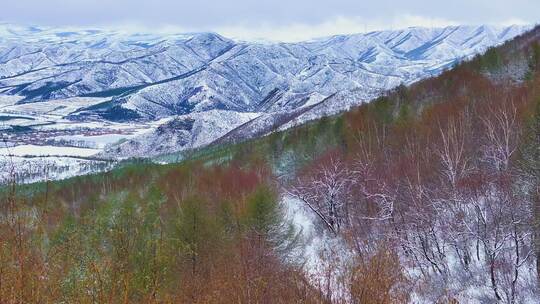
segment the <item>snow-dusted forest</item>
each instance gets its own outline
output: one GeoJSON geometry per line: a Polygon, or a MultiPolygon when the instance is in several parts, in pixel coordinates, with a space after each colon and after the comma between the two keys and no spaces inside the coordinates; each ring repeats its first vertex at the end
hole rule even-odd
{"type": "Polygon", "coordinates": [[[407,86],[402,85],[372,101],[342,113],[257,138],[193,150],[168,165],[142,160],[129,160],[106,172],[60,180],[26,184],[9,159],[3,164],[6,180],[0,194],[0,302],[4,303],[539,303],[540,287],[540,31],[539,27],[436,76],[407,86]]]}

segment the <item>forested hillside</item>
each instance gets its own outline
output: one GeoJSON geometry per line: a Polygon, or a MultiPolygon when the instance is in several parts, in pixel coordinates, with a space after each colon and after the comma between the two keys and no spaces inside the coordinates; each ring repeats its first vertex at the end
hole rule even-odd
{"type": "Polygon", "coordinates": [[[11,184],[2,191],[0,217],[0,303],[444,303],[539,303],[540,287],[540,27],[524,35],[435,77],[407,87],[401,86],[385,96],[343,114],[247,142],[161,157],[165,159],[184,158],[182,163],[163,165],[133,162],[111,172],[23,186],[14,176],[11,184]],[[312,216],[320,233],[342,241],[330,254],[319,254],[328,266],[315,277],[307,270],[301,253],[315,248],[305,246],[302,233],[285,213],[290,198],[299,201],[312,216]],[[347,264],[336,262],[347,255],[347,264]]]}

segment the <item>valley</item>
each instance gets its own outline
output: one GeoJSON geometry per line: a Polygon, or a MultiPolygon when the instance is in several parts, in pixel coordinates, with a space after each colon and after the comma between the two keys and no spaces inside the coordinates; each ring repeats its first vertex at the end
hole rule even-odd
{"type": "Polygon", "coordinates": [[[1,54],[0,104],[2,185],[0,201],[0,303],[312,303],[317,304],[394,303],[537,303],[540,296],[540,196],[540,27],[453,26],[445,28],[416,28],[339,36],[291,44],[238,42],[210,33],[166,36],[136,36],[100,31],[63,31],[21,27],[3,32],[10,47],[1,54]]]}
{"type": "MultiPolygon", "coordinates": [[[[77,156],[113,163],[130,158],[145,158],[191,150],[214,144],[235,143],[286,129],[323,117],[338,114],[377,97],[400,85],[408,85],[425,78],[437,75],[461,61],[466,60],[527,30],[527,26],[492,27],[486,26],[458,26],[442,28],[414,28],[336,36],[295,43],[234,41],[213,33],[199,33],[170,35],[136,34],[99,30],[66,31],[60,28],[32,27],[2,24],[0,28],[0,124],[4,149],[2,154],[23,157],[25,162],[31,162],[30,157],[49,157],[49,165],[59,161],[62,168],[77,156]],[[32,148],[26,153],[12,153],[7,150],[20,145],[40,146],[38,156],[32,148]],[[73,148],[92,149],[78,151],[73,148]]],[[[28,166],[14,165],[22,170],[28,166]]],[[[73,175],[83,172],[73,169],[73,175]]],[[[55,177],[68,177],[64,174],[55,177]]]]}

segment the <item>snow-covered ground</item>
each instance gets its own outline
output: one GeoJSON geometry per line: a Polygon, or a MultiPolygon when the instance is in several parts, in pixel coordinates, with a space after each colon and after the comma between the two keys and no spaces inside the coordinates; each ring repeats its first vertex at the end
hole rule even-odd
{"type": "Polygon", "coordinates": [[[135,137],[137,134],[126,135],[120,134],[116,134],[94,135],[96,136],[88,135],[84,135],[80,134],[78,135],[68,135],[55,137],[54,139],[59,141],[76,142],[86,143],[86,145],[98,148],[99,149],[103,149],[108,146],[119,142],[119,141],[135,137]]]}
{"type": "Polygon", "coordinates": [[[96,149],[81,148],[71,147],[49,146],[27,145],[19,145],[17,146],[0,148],[0,156],[17,156],[21,157],[40,156],[50,156],[83,157],[89,157],[96,154],[100,152],[100,150],[96,149]]]}
{"type": "Polygon", "coordinates": [[[16,156],[4,156],[0,156],[0,184],[11,182],[15,178],[18,183],[28,183],[46,180],[58,180],[81,175],[107,170],[111,169],[114,165],[114,162],[101,161],[97,160],[85,159],[79,157],[53,156],[28,157],[16,156]]]}
{"type": "Polygon", "coordinates": [[[0,111],[3,113],[10,113],[16,115],[28,115],[40,118],[49,118],[53,120],[62,118],[80,109],[104,102],[108,99],[102,98],[90,98],[78,97],[62,99],[49,100],[37,103],[28,103],[16,104],[24,98],[23,96],[4,96],[0,95],[0,111]]]}
{"type": "Polygon", "coordinates": [[[103,102],[102,98],[72,98],[61,100],[54,100],[37,103],[16,104],[24,98],[20,96],[6,96],[0,95],[0,133],[1,137],[0,150],[0,182],[5,181],[13,170],[22,182],[31,182],[43,179],[60,179],[98,171],[110,168],[114,162],[100,159],[97,155],[110,145],[135,137],[151,130],[162,124],[166,120],[161,120],[149,122],[127,122],[123,123],[100,120],[93,120],[81,121],[66,119],[68,115],[82,108],[103,102]]]}
{"type": "Polygon", "coordinates": [[[304,271],[306,276],[312,285],[334,299],[345,300],[349,298],[348,286],[344,285],[343,277],[348,275],[347,269],[351,269],[352,257],[352,253],[342,239],[317,225],[317,219],[312,212],[307,208],[303,202],[285,193],[282,197],[281,204],[285,214],[286,220],[290,222],[294,227],[296,231],[301,233],[301,250],[300,254],[304,264],[304,271]]]}
{"type": "Polygon", "coordinates": [[[133,157],[148,157],[157,156],[161,154],[174,153],[182,150],[193,149],[211,144],[215,140],[223,136],[232,130],[258,117],[260,113],[242,113],[233,111],[219,110],[212,110],[204,112],[197,112],[185,115],[181,115],[164,120],[162,124],[139,136],[134,137],[119,144],[106,147],[102,155],[119,159],[133,157]]]}

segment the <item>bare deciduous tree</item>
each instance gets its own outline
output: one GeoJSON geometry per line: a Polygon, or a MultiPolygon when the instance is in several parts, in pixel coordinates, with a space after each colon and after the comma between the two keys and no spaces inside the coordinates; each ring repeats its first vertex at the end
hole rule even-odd
{"type": "Polygon", "coordinates": [[[304,202],[308,208],[312,210],[322,221],[328,229],[335,233],[339,232],[341,228],[347,221],[348,216],[350,199],[350,188],[353,182],[353,175],[343,161],[331,156],[327,162],[323,162],[307,175],[299,178],[295,186],[290,189],[291,194],[304,202]]]}

